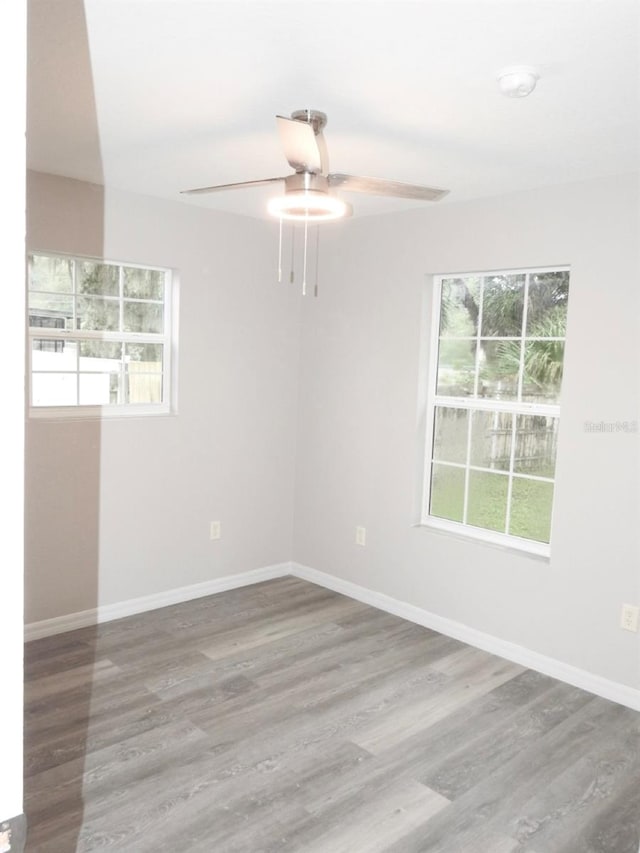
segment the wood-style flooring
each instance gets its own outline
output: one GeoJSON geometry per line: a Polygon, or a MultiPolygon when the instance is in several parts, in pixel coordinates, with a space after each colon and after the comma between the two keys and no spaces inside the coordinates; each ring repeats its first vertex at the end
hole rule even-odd
{"type": "Polygon", "coordinates": [[[283,578],[32,642],[26,645],[26,777],[27,853],[110,851],[121,853],[419,853],[638,853],[640,834],[639,713],[299,579],[283,578]]]}

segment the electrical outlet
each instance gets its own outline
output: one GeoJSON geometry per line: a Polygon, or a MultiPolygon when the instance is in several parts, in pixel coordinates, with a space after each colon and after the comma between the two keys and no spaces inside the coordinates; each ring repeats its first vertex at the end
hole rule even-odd
{"type": "Polygon", "coordinates": [[[210,540],[217,540],[221,538],[221,521],[210,521],[210,540]]]}
{"type": "Polygon", "coordinates": [[[639,613],[640,607],[628,604],[623,604],[621,614],[620,624],[623,629],[634,632],[638,632],[639,613]]]}
{"type": "Polygon", "coordinates": [[[365,546],[366,542],[366,528],[362,526],[356,526],[356,535],[355,540],[357,545],[365,546]]]}

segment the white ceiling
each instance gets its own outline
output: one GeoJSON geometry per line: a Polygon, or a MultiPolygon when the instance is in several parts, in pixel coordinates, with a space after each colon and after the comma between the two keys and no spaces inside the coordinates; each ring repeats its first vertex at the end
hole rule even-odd
{"type": "MultiPolygon", "coordinates": [[[[280,149],[274,116],[302,108],[320,109],[329,115],[326,131],[332,170],[449,188],[451,194],[439,204],[638,170],[640,149],[639,8],[637,0],[390,0],[383,2],[339,0],[231,0],[29,0],[28,161],[30,168],[217,209],[261,217],[274,187],[246,189],[193,197],[180,196],[180,189],[284,175],[291,171],[280,149]],[[525,99],[506,98],[499,91],[496,76],[505,65],[533,64],[542,76],[535,91],[525,99]]],[[[354,216],[415,208],[426,203],[345,193],[354,206],[354,216]]]]}

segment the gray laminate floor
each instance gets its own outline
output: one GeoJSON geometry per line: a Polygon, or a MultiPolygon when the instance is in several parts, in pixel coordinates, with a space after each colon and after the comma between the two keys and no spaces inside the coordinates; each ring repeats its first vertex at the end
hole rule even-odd
{"type": "Polygon", "coordinates": [[[640,830],[640,773],[638,713],[301,580],[284,578],[29,643],[26,649],[26,803],[29,853],[107,850],[122,853],[303,853],[418,853],[638,853],[640,830]]]}

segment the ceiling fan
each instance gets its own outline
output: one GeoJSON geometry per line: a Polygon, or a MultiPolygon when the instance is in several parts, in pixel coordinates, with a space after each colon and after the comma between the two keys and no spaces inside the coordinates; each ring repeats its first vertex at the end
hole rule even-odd
{"type": "Polygon", "coordinates": [[[269,203],[269,212],[282,219],[303,221],[307,223],[339,218],[351,214],[351,206],[331,191],[338,189],[384,196],[413,199],[421,201],[437,201],[447,194],[447,190],[404,183],[384,179],[329,172],[329,158],[323,130],[327,122],[326,114],[317,110],[303,109],[292,112],[291,117],[275,116],[285,157],[295,173],[284,176],[184,190],[184,194],[200,194],[242,188],[248,188],[284,182],[284,195],[273,198],[269,203]]]}

